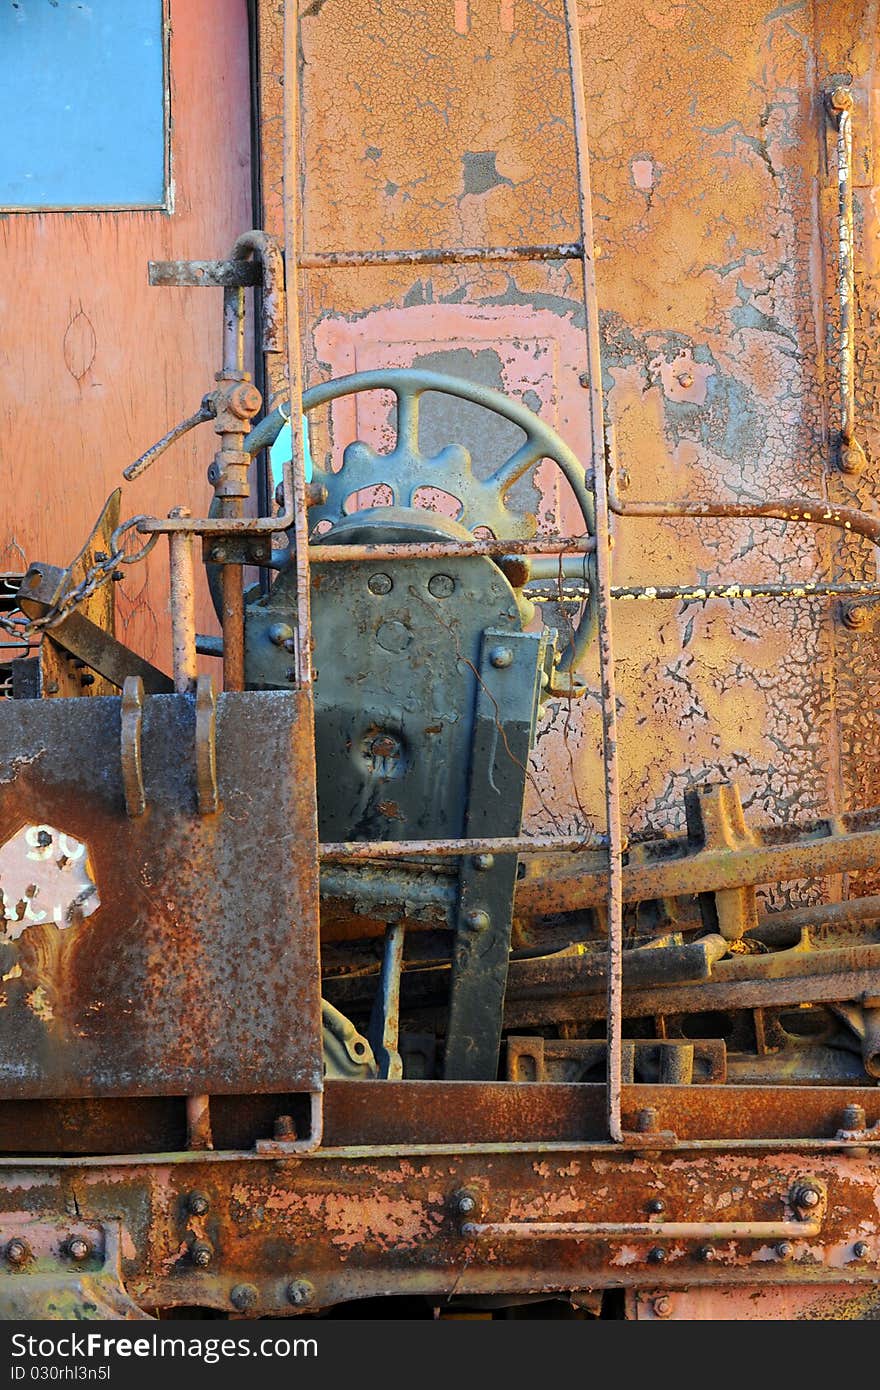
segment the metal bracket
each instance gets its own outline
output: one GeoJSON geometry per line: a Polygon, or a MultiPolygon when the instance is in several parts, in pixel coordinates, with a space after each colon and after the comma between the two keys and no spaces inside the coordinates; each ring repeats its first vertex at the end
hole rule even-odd
{"type": "Polygon", "coordinates": [[[129,817],[136,818],[144,814],[146,807],[146,801],[142,767],[141,742],[144,692],[143,683],[140,677],[132,676],[124,680],[121,704],[120,752],[126,810],[129,817]]]}
{"type": "MultiPolygon", "coordinates": [[[[444,1075],[449,1080],[494,1079],[497,1073],[509,959],[513,904],[518,862],[516,854],[475,854],[461,859],[444,1075]]],[[[518,633],[488,629],[483,634],[475,714],[468,804],[465,831],[467,837],[518,835],[520,831],[526,776],[548,633],[518,633]]]]}
{"type": "Polygon", "coordinates": [[[379,987],[375,996],[368,1033],[383,1079],[398,1080],[403,1079],[403,1066],[399,1048],[400,985],[405,931],[403,924],[398,923],[387,926],[379,987]]]}
{"type": "Polygon", "coordinates": [[[6,1213],[1,1222],[6,1266],[0,1265],[0,1320],[76,1319],[146,1320],[149,1316],[129,1297],[122,1282],[120,1226],[117,1222],[35,1218],[26,1213],[6,1213]]]}
{"type": "MultiPolygon", "coordinates": [[[[706,849],[743,849],[754,846],[754,840],[746,825],[738,787],[733,783],[722,783],[686,792],[685,803],[688,834],[706,849]]],[[[728,941],[739,940],[744,934],[757,926],[757,900],[754,886],[700,894],[701,913],[707,930],[717,932],[728,941]]]]}

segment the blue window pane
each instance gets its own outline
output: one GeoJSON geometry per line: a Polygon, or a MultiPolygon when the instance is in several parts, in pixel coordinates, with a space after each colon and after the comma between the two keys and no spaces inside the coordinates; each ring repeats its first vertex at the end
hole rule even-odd
{"type": "Polygon", "coordinates": [[[0,208],[161,206],[165,199],[165,119],[162,0],[0,0],[0,50],[3,60],[0,88],[0,121],[4,136],[0,156],[0,208]]]}

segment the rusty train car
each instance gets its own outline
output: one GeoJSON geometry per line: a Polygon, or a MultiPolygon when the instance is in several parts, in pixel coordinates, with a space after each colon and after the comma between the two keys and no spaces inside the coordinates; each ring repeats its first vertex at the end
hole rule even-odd
{"type": "Polygon", "coordinates": [[[873,0],[680,4],[579,0],[320,0],[311,4],[157,0],[120,9],[20,2],[1,21],[24,62],[73,46],[144,95],[130,134],[120,104],[92,130],[96,96],[52,130],[81,144],[53,164],[36,84],[2,192],[5,326],[0,743],[0,1316],[15,1317],[332,1316],[336,1313],[663,1319],[876,1318],[880,1312],[880,776],[876,732],[877,502],[877,7],[873,0]]]}

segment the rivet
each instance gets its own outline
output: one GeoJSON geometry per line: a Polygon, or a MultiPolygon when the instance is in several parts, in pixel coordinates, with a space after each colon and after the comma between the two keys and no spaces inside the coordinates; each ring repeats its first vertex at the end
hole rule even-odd
{"type": "Polygon", "coordinates": [[[665,1202],[660,1198],[652,1198],[647,1204],[647,1209],[649,1213],[656,1214],[662,1213],[665,1209],[665,1202]]]}
{"type": "Polygon", "coordinates": [[[791,1242],[783,1240],[783,1241],[778,1242],[775,1248],[777,1256],[783,1259],[787,1258],[792,1254],[793,1246],[791,1242]]]}
{"type": "Polygon", "coordinates": [[[244,1283],[234,1286],[230,1293],[230,1300],[234,1307],[240,1311],[245,1311],[255,1306],[259,1297],[257,1288],[253,1284],[244,1283]]]}
{"type": "Polygon", "coordinates": [[[191,1192],[187,1195],[186,1202],[187,1209],[194,1215],[203,1215],[207,1213],[210,1204],[208,1196],[204,1193],[196,1190],[191,1192]]]}
{"type": "Polygon", "coordinates": [[[5,1258],[12,1266],[19,1266],[25,1263],[30,1253],[29,1247],[24,1240],[17,1238],[13,1238],[7,1244],[5,1248],[5,1258]]]}
{"type": "Polygon", "coordinates": [[[647,1260],[652,1263],[663,1263],[666,1259],[666,1250],[662,1247],[657,1246],[648,1251],[647,1260]]]}
{"type": "Polygon", "coordinates": [[[697,1258],[704,1262],[712,1262],[716,1260],[717,1256],[716,1250],[711,1245],[702,1245],[697,1251],[697,1258]]]}
{"type": "Polygon", "coordinates": [[[289,1302],[295,1306],[301,1306],[310,1302],[314,1296],[314,1290],[311,1284],[304,1280],[294,1280],[287,1285],[286,1295],[289,1302]]]}
{"type": "Polygon", "coordinates": [[[678,383],[683,389],[688,389],[694,385],[694,378],[692,374],[688,372],[683,372],[678,375],[678,383]]]}
{"type": "Polygon", "coordinates": [[[77,1262],[82,1262],[86,1260],[91,1253],[92,1249],[90,1242],[82,1236],[71,1236],[67,1241],[65,1246],[66,1252],[70,1258],[77,1262]]]}
{"type": "Polygon", "coordinates": [[[451,596],[455,588],[455,581],[453,577],[443,573],[434,574],[429,580],[427,586],[429,593],[436,598],[443,598],[451,596]]]}
{"type": "Polygon", "coordinates": [[[455,1201],[455,1206],[458,1213],[462,1215],[468,1215],[474,1212],[476,1205],[476,1201],[473,1195],[467,1192],[459,1193],[455,1201]]]}
{"type": "Polygon", "coordinates": [[[200,1268],[205,1268],[209,1266],[213,1258],[213,1249],[210,1244],[204,1241],[196,1241],[191,1248],[191,1257],[194,1264],[200,1268]]]}
{"type": "Polygon", "coordinates": [[[384,595],[390,592],[393,587],[393,582],[390,576],[384,573],[379,572],[371,576],[368,581],[368,590],[375,595],[384,595]]]}
{"type": "Polygon", "coordinates": [[[500,646],[492,649],[489,654],[490,663],[494,668],[505,669],[511,666],[513,662],[513,650],[508,647],[500,646]]]}
{"type": "Polygon", "coordinates": [[[490,853],[484,853],[473,856],[472,863],[474,868],[479,871],[487,871],[493,868],[495,862],[494,855],[490,853]]]}
{"type": "Polygon", "coordinates": [[[866,1242],[862,1241],[857,1241],[853,1247],[853,1254],[855,1258],[860,1259],[864,1258],[868,1253],[869,1248],[866,1242]]]}
{"type": "Polygon", "coordinates": [[[214,546],[211,551],[211,560],[219,563],[225,561],[227,552],[223,546],[214,546]]]}
{"type": "Polygon", "coordinates": [[[293,629],[286,623],[279,622],[273,624],[268,628],[267,635],[270,642],[277,646],[284,646],[287,642],[293,638],[293,629]]]}
{"type": "Polygon", "coordinates": [[[486,911],[479,909],[475,909],[466,913],[464,917],[464,923],[470,930],[477,931],[485,931],[490,925],[490,919],[489,915],[486,911]]]}

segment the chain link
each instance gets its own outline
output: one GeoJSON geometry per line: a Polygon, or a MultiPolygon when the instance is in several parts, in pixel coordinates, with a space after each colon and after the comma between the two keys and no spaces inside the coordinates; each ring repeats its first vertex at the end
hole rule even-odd
{"type": "Polygon", "coordinates": [[[138,515],[130,519],[115,529],[111,537],[111,553],[90,566],[80,582],[65,590],[45,614],[31,619],[19,610],[0,614],[0,629],[24,643],[60,622],[69,614],[117,576],[121,577],[121,566],[142,562],[158,541],[160,533],[154,533],[138,551],[128,555],[124,549],[124,536],[147,517],[138,515]]]}

